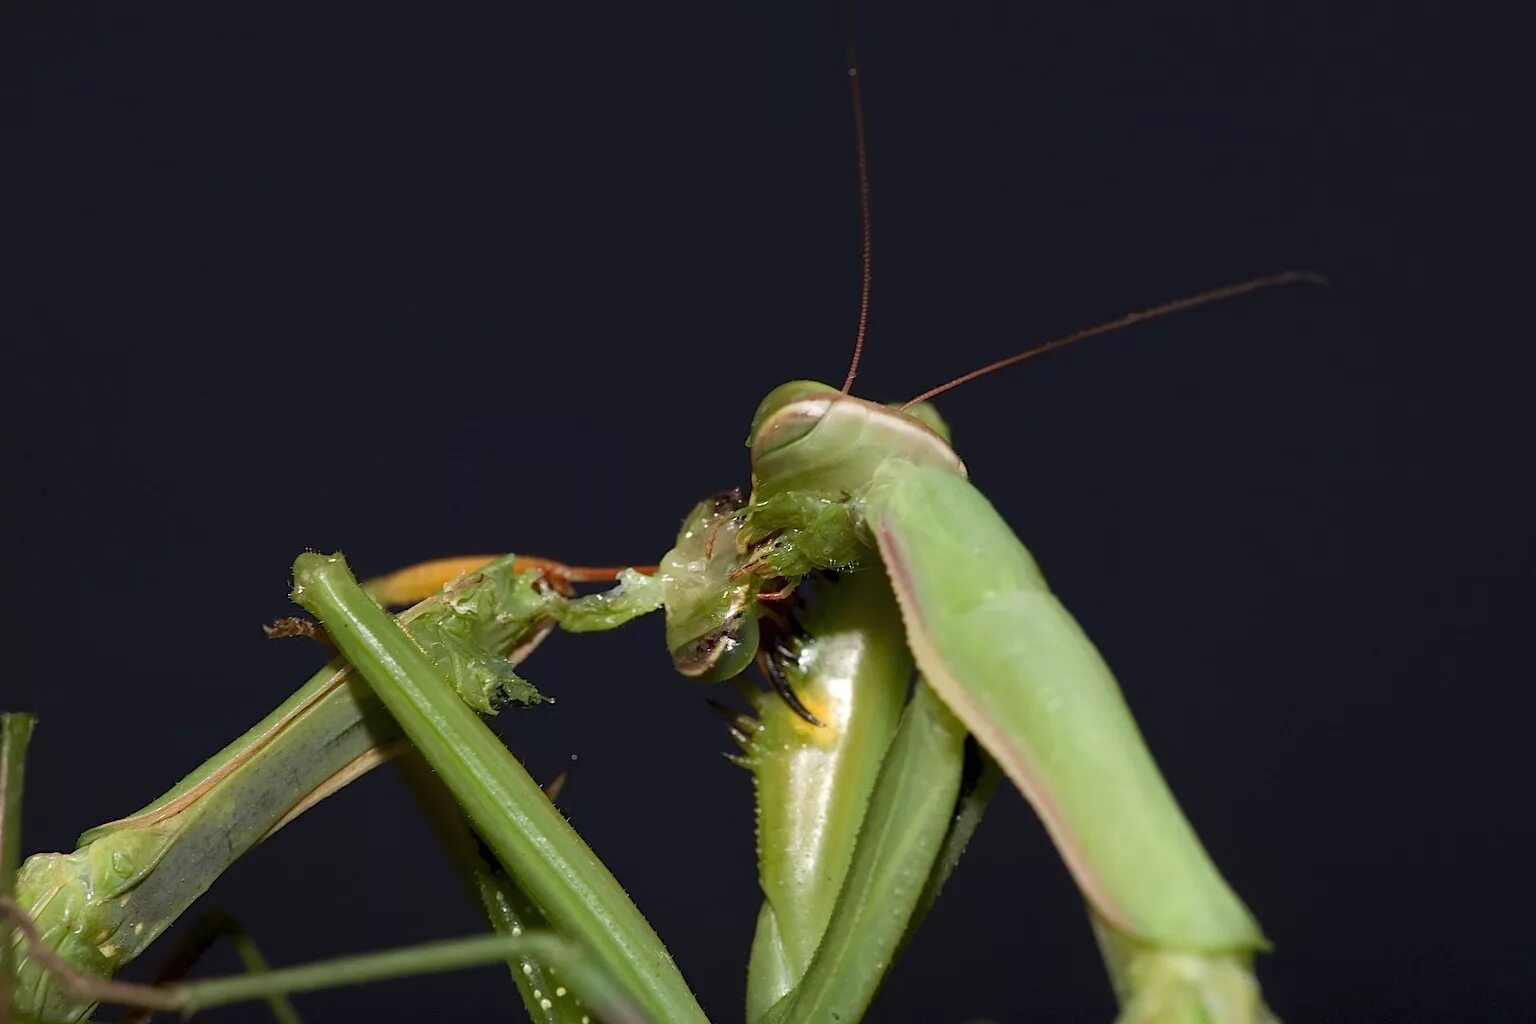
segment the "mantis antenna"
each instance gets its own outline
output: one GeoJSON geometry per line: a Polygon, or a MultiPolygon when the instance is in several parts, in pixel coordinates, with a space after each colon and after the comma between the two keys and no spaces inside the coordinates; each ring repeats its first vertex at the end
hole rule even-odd
{"type": "Polygon", "coordinates": [[[1150,320],[1274,287],[1296,284],[1311,284],[1327,287],[1331,284],[1324,275],[1309,271],[1287,271],[1218,288],[1125,315],[1119,318],[1054,339],[990,363],[923,392],[902,405],[903,410],[982,377],[1049,352],[1101,335],[1107,334],[1150,320]]]}
{"type": "Polygon", "coordinates": [[[844,4],[847,72],[854,125],[861,227],[861,259],[862,269],[859,311],[853,352],[845,380],[841,389],[844,394],[849,393],[857,374],[867,332],[870,305],[872,252],[871,237],[871,208],[867,146],[863,113],[859,55],[857,50],[855,4],[853,0],[844,4]]]}

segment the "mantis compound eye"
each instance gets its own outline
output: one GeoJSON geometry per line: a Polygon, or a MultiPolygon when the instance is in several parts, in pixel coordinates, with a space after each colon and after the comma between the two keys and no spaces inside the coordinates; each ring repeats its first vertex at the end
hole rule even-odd
{"type": "Polygon", "coordinates": [[[759,648],[760,634],[756,617],[743,611],[732,615],[722,624],[687,644],[671,650],[674,665],[681,674],[704,681],[721,681],[738,675],[754,662],[759,648]]]}
{"type": "Polygon", "coordinates": [[[754,460],[787,447],[810,433],[835,400],[842,396],[839,392],[827,385],[812,381],[794,381],[777,387],[765,397],[754,414],[747,442],[754,460]]]}

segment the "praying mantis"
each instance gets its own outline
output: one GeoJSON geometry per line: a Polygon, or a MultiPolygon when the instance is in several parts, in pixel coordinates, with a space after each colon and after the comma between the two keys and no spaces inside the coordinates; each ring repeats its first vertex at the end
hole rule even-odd
{"type": "MultiPolygon", "coordinates": [[[[517,945],[519,923],[483,955],[559,969],[587,981],[588,1001],[613,1015],[687,1021],[700,1012],[644,922],[549,810],[545,797],[479,733],[475,713],[537,698],[511,668],[556,626],[575,632],[613,627],[649,611],[666,610],[669,650],[685,677],[734,679],[761,655],[782,696],[752,699],[756,717],[731,720],[759,786],[761,826],[774,836],[797,836],[809,862],[838,869],[806,872],[764,856],[765,908],[752,954],[748,1017],[772,1022],[856,1017],[937,889],[999,772],[1034,802],[1085,895],[1129,1020],[1264,1020],[1248,961],[1264,942],[1249,914],[1214,870],[1158,776],[1102,662],[1048,590],[1030,558],[973,487],[941,424],[922,403],[894,411],[827,385],[799,382],[771,391],[752,420],[752,492],[700,504],[654,574],[627,573],[613,592],[576,598],[567,592],[584,574],[558,564],[468,558],[419,579],[392,576],[372,589],[379,600],[424,598],[396,622],[386,619],[337,559],[306,555],[295,567],[295,598],[316,617],[342,656],[263,722],[145,811],[85,836],[125,844],[82,866],[99,890],[102,870],[116,871],[108,901],[127,899],[105,937],[65,928],[109,968],[180,913],[204,883],[160,893],[168,858],[184,854],[213,874],[224,865],[200,857],[199,836],[260,841],[314,795],[379,761],[400,732],[434,769],[495,855],[478,867],[481,890],[511,892],[571,947],[517,945]],[[291,791],[272,795],[262,781],[263,758],[310,773],[291,791]],[[802,585],[814,591],[803,623],[785,605],[802,585]],[[906,687],[914,665],[923,680],[909,700],[906,687]],[[297,752],[322,746],[330,761],[297,752]]],[[[542,1005],[558,987],[528,989],[529,1011],[563,1012],[542,1005]]],[[[29,962],[37,994],[57,976],[29,962]]],[[[63,991],[59,1003],[90,1005],[63,991]]],[[[28,921],[43,916],[21,900],[28,921]]]]}

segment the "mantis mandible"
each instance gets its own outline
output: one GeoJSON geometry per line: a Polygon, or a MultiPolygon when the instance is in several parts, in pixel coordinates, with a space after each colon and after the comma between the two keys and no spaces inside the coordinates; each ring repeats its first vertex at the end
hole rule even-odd
{"type": "MultiPolygon", "coordinates": [[[[613,628],[650,611],[666,609],[668,650],[685,677],[723,681],[761,664],[779,697],[753,697],[757,719],[733,718],[746,763],[758,777],[760,826],[787,844],[759,852],[766,900],[752,957],[748,1018],[775,1022],[856,1017],[935,894],[1001,771],[1035,807],[1087,901],[1127,1020],[1264,1020],[1249,961],[1265,944],[1256,922],[1214,868],[1160,776],[1106,665],[1048,587],[1030,555],[977,489],[927,399],[976,375],[1139,320],[1311,275],[1282,274],[1144,311],[1003,360],[894,408],[852,396],[870,296],[868,186],[857,73],[853,73],[865,271],[855,355],[842,387],[801,380],[771,390],[750,422],[751,492],[701,502],[652,572],[582,570],[537,560],[457,558],[379,580],[371,591],[380,602],[416,604],[392,621],[353,582],[343,560],[305,554],[295,565],[295,599],[315,615],[341,656],[259,724],[142,812],[87,833],[76,855],[29,862],[18,887],[17,921],[42,923],[42,938],[85,971],[104,978],[139,953],[239,854],[340,785],[403,749],[408,739],[464,809],[501,870],[547,928],[575,941],[649,1017],[674,1021],[703,1017],[644,920],[503,748],[487,740],[476,713],[539,699],[512,669],[554,626],[573,632],[613,628]],[[577,599],[569,584],[615,578],[616,590],[577,599]],[[816,591],[803,622],[788,604],[802,587],[816,591]]],[[[59,986],[22,933],[22,1012],[75,1020],[89,1013],[92,1000],[59,986]]],[[[580,960],[552,945],[487,945],[484,955],[583,974],[580,960]]],[[[529,989],[529,1009],[557,1013],[541,989],[529,989]]]]}

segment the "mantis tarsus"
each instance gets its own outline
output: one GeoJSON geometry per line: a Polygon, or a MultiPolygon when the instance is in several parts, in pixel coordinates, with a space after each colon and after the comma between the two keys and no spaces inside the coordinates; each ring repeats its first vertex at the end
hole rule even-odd
{"type": "MultiPolygon", "coordinates": [[[[732,678],[754,661],[763,618],[779,621],[786,597],[807,577],[851,577],[819,588],[807,638],[790,633],[769,655],[806,715],[763,703],[761,724],[739,722],[749,764],[759,773],[764,827],[803,839],[808,859],[837,869],[798,877],[763,857],[768,903],[754,954],[749,1016],[769,1020],[816,1019],[830,1007],[857,1016],[941,875],[954,805],[969,793],[961,779],[966,730],[1040,809],[1093,907],[1127,1015],[1148,1021],[1185,1008],[1237,1021],[1261,1014],[1245,961],[1261,941],[1256,928],[1210,866],[1158,778],[1104,668],[1046,589],[1030,559],[965,479],[959,460],[921,409],[908,416],[825,386],[798,382],[772,392],[753,421],[753,495],[739,508],[701,507],[656,577],[628,576],[614,596],[572,600],[511,563],[471,576],[406,619],[432,632],[411,642],[358,596],[340,562],[308,559],[296,566],[297,592],[369,686],[338,662],[269,719],[142,814],[86,835],[103,844],[67,866],[108,896],[90,932],[65,927],[81,965],[107,974],[155,936],[222,868],[197,838],[239,836],[236,853],[277,827],[308,793],[367,765],[380,739],[400,726],[444,777],[519,888],[559,932],[574,937],[652,1017],[682,1020],[697,1010],[631,906],[602,881],[600,865],[581,870],[579,839],[556,857],[545,855],[559,825],[515,766],[501,764],[501,802],[486,803],[487,763],[499,757],[486,745],[452,777],[454,749],[477,728],[466,707],[485,712],[508,698],[535,699],[494,652],[523,650],[555,621],[567,629],[606,628],[665,604],[673,656],[689,677],[732,678]],[[813,800],[846,807],[835,835],[791,820],[813,803],[812,786],[795,772],[818,757],[810,781],[838,780],[813,800]],[[913,763],[947,768],[934,806],[900,825],[914,785],[913,763]],[[311,771],[293,791],[273,795],[263,784],[262,756],[311,771]],[[900,893],[901,917],[874,926],[859,892],[900,893]],[[901,635],[927,681],[905,710],[905,650],[890,638],[901,635]],[[185,872],[156,871],[179,857],[204,870],[202,882],[156,888],[185,872]],[[873,677],[885,677],[868,719],[854,719],[873,677]],[[517,820],[499,844],[488,836],[499,814],[517,820]],[[305,729],[317,729],[330,762],[313,758],[305,729]],[[869,614],[873,620],[817,630],[815,615],[838,621],[869,614]],[[779,750],[804,757],[778,764],[768,736],[782,734],[779,750]],[[864,802],[886,829],[859,829],[864,802]],[[840,589],[894,587],[894,593],[847,596],[840,589]],[[846,754],[827,750],[831,738],[852,739],[846,754]],[[861,973],[843,962],[849,956],[877,965],[861,973]],[[853,652],[836,655],[831,638],[842,635],[853,652]]],[[[36,861],[28,882],[50,892],[42,871],[66,868],[36,861]]],[[[21,1009],[77,1012],[43,999],[21,1009]]]]}

